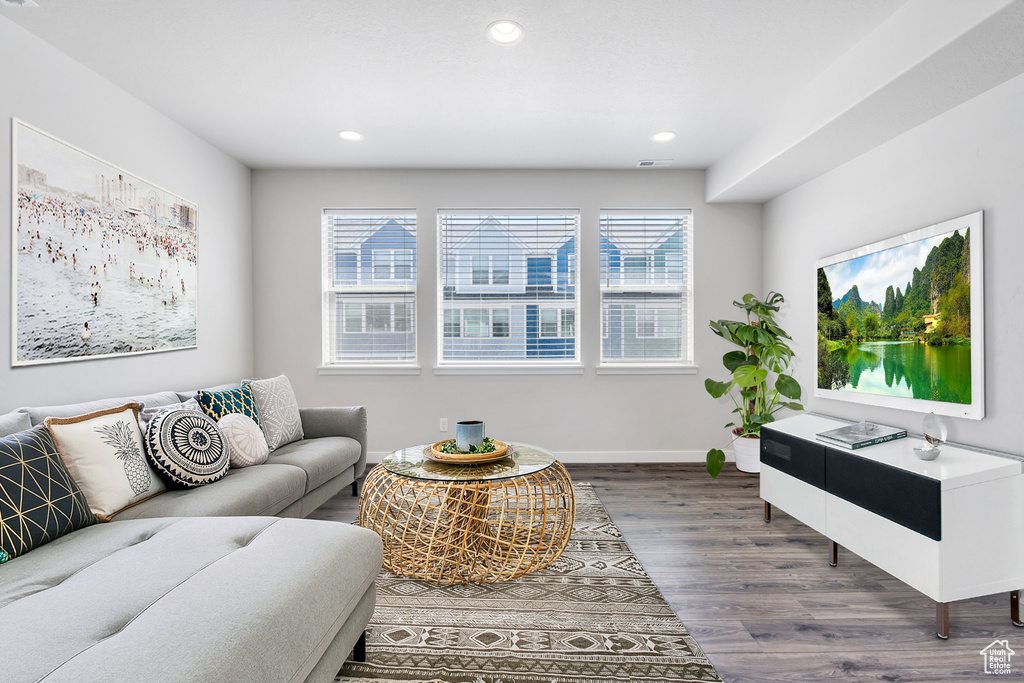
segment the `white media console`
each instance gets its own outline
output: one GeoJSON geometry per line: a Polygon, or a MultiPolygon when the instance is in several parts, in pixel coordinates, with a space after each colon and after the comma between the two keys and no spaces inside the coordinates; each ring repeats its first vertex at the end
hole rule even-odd
{"type": "Polygon", "coordinates": [[[914,436],[854,450],[816,440],[816,434],[849,423],[807,413],[762,427],[760,492],[765,504],[765,521],[770,521],[773,504],[830,539],[830,564],[836,566],[841,545],[936,601],[936,633],[941,639],[949,636],[948,602],[1009,591],[1012,622],[1020,627],[1019,602],[1024,572],[1024,461],[946,444],[936,461],[922,461],[912,450],[924,442],[914,436]]]}

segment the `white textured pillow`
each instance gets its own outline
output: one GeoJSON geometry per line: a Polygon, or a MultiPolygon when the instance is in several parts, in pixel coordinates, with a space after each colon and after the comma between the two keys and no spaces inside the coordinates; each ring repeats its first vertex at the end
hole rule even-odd
{"type": "Polygon", "coordinates": [[[303,433],[298,404],[293,390],[286,376],[281,375],[270,379],[243,380],[242,386],[248,386],[252,392],[269,449],[273,451],[281,446],[303,438],[303,433]]]}
{"type": "Polygon", "coordinates": [[[253,419],[241,413],[230,413],[219,420],[217,425],[228,448],[230,464],[232,468],[240,468],[262,464],[267,460],[269,453],[269,448],[263,432],[253,419]]]}
{"type": "Polygon", "coordinates": [[[138,403],[130,403],[122,406],[71,418],[46,418],[45,423],[52,435],[63,460],[88,501],[91,510],[101,521],[108,521],[119,511],[163,492],[167,488],[150,466],[144,455],[142,437],[138,422],[138,403]]]}

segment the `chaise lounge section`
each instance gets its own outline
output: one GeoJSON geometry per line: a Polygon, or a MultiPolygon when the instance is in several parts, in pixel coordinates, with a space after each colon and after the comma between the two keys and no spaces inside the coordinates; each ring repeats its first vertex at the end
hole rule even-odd
{"type": "MultiPolygon", "coordinates": [[[[312,682],[331,681],[358,644],[375,606],[374,580],[382,565],[381,541],[375,533],[346,524],[302,519],[329,498],[351,486],[366,468],[366,417],[363,408],[300,408],[304,438],[273,451],[265,464],[230,471],[223,479],[199,488],[170,490],[118,513],[111,522],[91,525],[56,539],[0,565],[0,620],[7,625],[0,646],[1,678],[6,681],[181,681],[312,682]]],[[[18,409],[36,426],[47,418],[79,415],[136,401],[150,408],[178,404],[192,393],[164,392],[141,397],[110,399],[70,405],[18,409]]]]}

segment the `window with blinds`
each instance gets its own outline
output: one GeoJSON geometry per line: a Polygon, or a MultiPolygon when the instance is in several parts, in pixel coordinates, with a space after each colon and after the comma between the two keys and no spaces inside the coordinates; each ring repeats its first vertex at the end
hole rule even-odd
{"type": "Polygon", "coordinates": [[[601,360],[603,364],[692,364],[692,212],[688,210],[655,211],[651,210],[601,211],[600,223],[601,328],[601,360]]]}
{"type": "Polygon", "coordinates": [[[324,211],[322,221],[323,243],[323,352],[325,365],[404,363],[416,361],[415,317],[416,313],[416,219],[414,211],[400,212],[328,209],[324,211]]]}
{"type": "Polygon", "coordinates": [[[578,211],[446,211],[438,213],[439,267],[438,365],[578,363],[576,263],[578,238],[578,211]]]}

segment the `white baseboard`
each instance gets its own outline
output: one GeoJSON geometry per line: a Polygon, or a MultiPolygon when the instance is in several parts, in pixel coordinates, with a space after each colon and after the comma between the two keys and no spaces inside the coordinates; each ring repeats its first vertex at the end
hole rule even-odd
{"type": "MultiPolygon", "coordinates": [[[[603,451],[592,452],[584,451],[554,451],[553,453],[558,460],[564,463],[589,464],[642,463],[703,463],[706,459],[706,451],[637,451],[625,452],[603,451]]],[[[378,463],[389,453],[385,452],[368,452],[368,463],[378,463]]],[[[732,450],[726,450],[726,460],[730,462],[735,460],[732,450]]]]}

